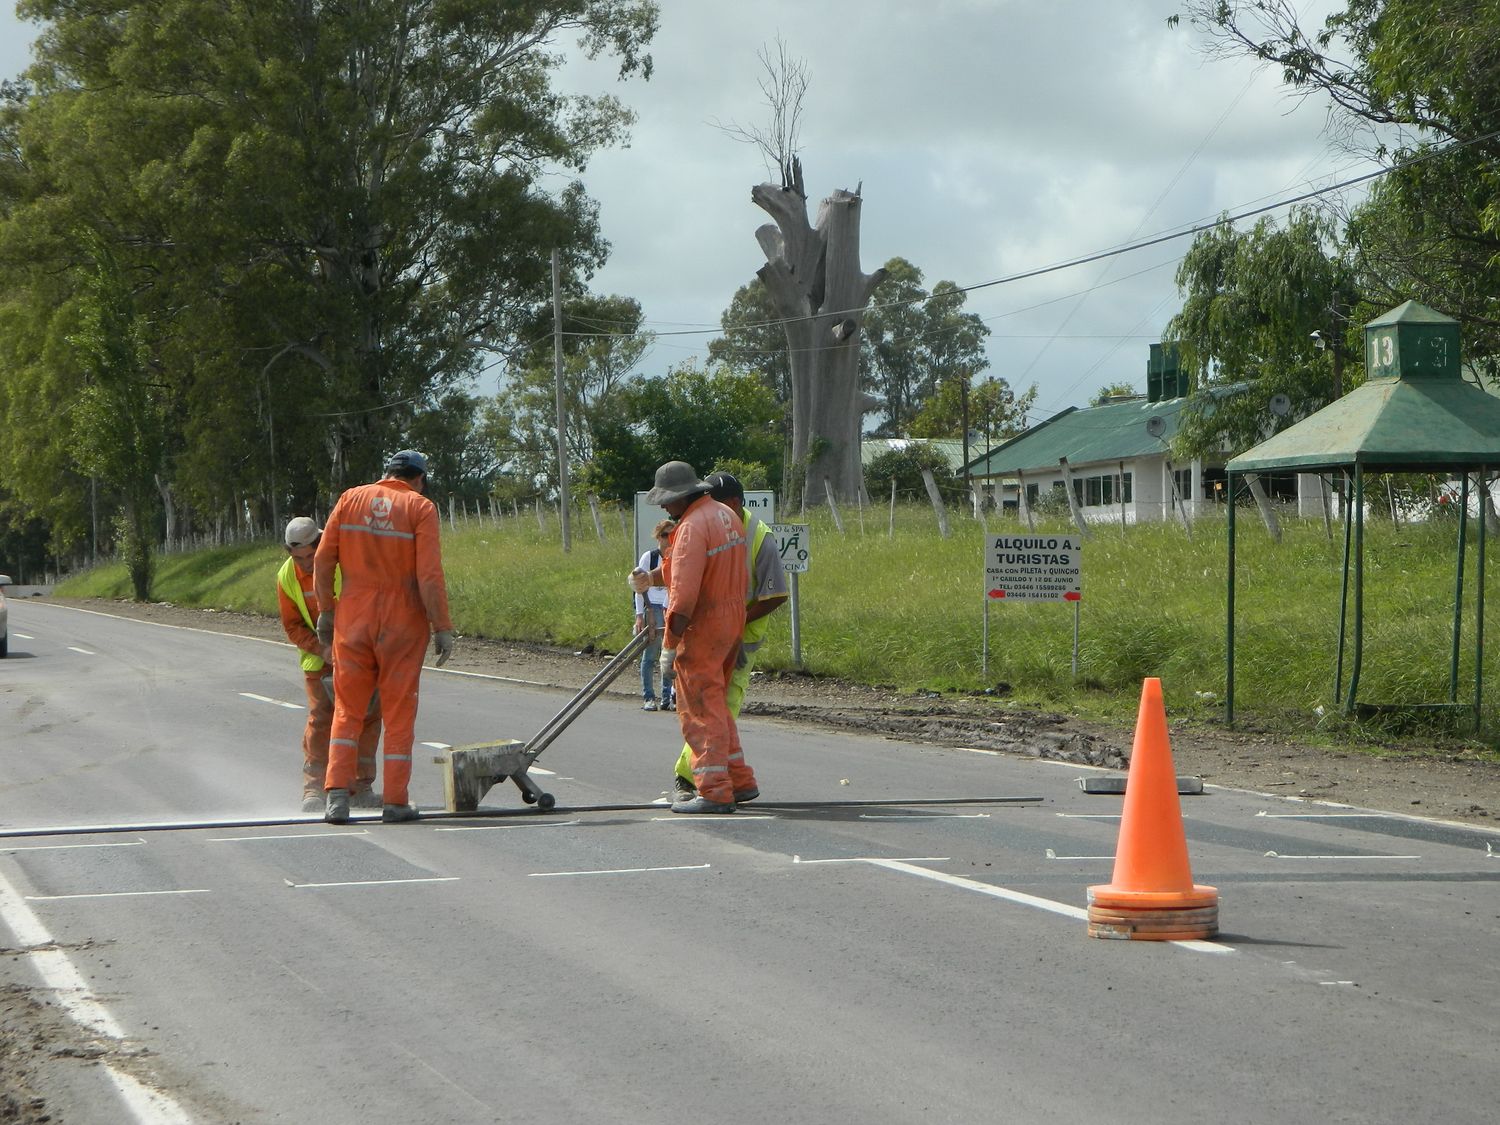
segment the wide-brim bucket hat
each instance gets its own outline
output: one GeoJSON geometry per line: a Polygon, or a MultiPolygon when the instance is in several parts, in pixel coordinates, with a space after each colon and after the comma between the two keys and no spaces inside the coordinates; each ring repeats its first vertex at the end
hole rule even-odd
{"type": "Polygon", "coordinates": [[[706,481],[699,479],[693,467],[684,461],[672,461],[661,465],[655,473],[654,486],[646,495],[646,502],[660,506],[711,491],[712,486],[706,481]]]}

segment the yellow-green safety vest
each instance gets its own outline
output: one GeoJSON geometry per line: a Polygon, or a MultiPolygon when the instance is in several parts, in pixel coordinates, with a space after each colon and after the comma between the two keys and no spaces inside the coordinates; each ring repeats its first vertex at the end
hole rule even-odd
{"type": "MultiPolygon", "coordinates": [[[[765,523],[756,518],[747,510],[744,514],[745,530],[750,531],[752,518],[754,522],[754,529],[748,554],[749,582],[747,593],[747,605],[753,605],[756,599],[756,559],[763,542],[770,530],[765,523]]],[[[753,651],[764,639],[770,627],[770,614],[746,624],[741,640],[753,651]]]]}
{"type": "MultiPolygon", "coordinates": [[[[301,616],[309,628],[315,630],[316,626],[310,614],[300,584],[296,579],[295,559],[288,557],[278,572],[277,580],[280,587],[298,608],[301,616]]],[[[319,654],[299,650],[303,672],[320,672],[325,666],[325,662],[319,654]]],[[[336,564],[334,572],[334,586],[335,598],[341,593],[341,570],[336,564]]]]}

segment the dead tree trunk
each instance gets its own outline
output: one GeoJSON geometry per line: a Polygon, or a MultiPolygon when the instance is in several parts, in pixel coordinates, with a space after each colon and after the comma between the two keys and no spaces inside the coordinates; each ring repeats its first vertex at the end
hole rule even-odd
{"type": "Polygon", "coordinates": [[[757,272],[783,318],[789,351],[793,417],[792,452],[794,490],[816,502],[818,491],[807,484],[827,478],[838,498],[855,502],[862,482],[860,447],[863,397],[859,386],[859,322],[874,290],[886,275],[883,268],[864,275],[859,264],[860,195],[839,189],[821,203],[815,228],[808,223],[800,161],[793,159],[786,186],[768,183],[752,188],[752,200],[776,221],[755,231],[768,262],[757,272]]]}

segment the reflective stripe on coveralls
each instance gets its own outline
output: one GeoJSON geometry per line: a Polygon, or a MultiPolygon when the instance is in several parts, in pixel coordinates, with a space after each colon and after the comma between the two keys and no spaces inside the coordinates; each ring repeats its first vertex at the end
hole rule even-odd
{"type": "Polygon", "coordinates": [[[346,490],[329,516],[315,559],[316,591],[321,605],[331,593],[333,567],[342,569],[343,589],[336,606],[334,648],[336,702],[326,788],[349,788],[354,778],[355,746],[360,719],[372,693],[378,688],[386,721],[383,794],[384,804],[407,805],[420,673],[431,632],[451,629],[435,506],[404,480],[387,479],[346,490]]]}
{"type": "MultiPolygon", "coordinates": [[[[745,624],[740,647],[744,657],[743,664],[739,663],[738,655],[726,686],[726,707],[731,717],[738,721],[758,650],[770,625],[769,615],[745,624]]],[[[742,512],[745,529],[751,536],[750,548],[747,552],[747,607],[754,602],[757,593],[755,579],[756,562],[769,534],[769,528],[747,509],[742,512]]],[[[675,775],[694,782],[691,747],[685,743],[675,767],[675,775]]],[[[731,754],[731,761],[743,762],[743,748],[739,741],[736,722],[735,732],[736,748],[731,754]]],[[[748,786],[736,785],[736,789],[743,792],[748,786]]]]}
{"type": "MultiPolygon", "coordinates": [[[[312,572],[302,569],[295,558],[289,556],[278,573],[279,601],[284,629],[299,651],[309,712],[302,737],[303,764],[303,798],[321,797],[324,791],[334,710],[334,703],[324,683],[326,665],[319,654],[302,647],[306,643],[317,643],[314,621],[318,605],[312,572]]],[[[377,774],[376,757],[381,731],[381,715],[378,692],[371,697],[358,740],[356,762],[356,778],[350,793],[360,796],[371,791],[377,774]]],[[[335,592],[341,587],[341,574],[335,569],[335,592]]]]}
{"type": "Polygon", "coordinates": [[[754,774],[744,762],[733,717],[728,712],[725,689],[738,655],[744,624],[747,581],[746,546],[741,523],[729,508],[705,495],[693,501],[679,519],[670,545],[667,647],[676,649],[676,694],[680,727],[692,754],[692,775],[699,792],[705,799],[731,804],[734,791],[756,787],[754,774]],[[671,635],[671,622],[679,616],[689,621],[680,638],[671,635]]]}

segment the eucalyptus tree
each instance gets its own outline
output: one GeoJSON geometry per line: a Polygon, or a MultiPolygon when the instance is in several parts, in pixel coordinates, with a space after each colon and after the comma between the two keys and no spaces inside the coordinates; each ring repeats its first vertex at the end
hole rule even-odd
{"type": "Polygon", "coordinates": [[[200,504],[223,504],[243,494],[289,495],[289,479],[311,473],[325,489],[371,474],[420,413],[469,382],[489,356],[512,351],[550,297],[550,249],[560,247],[569,272],[586,276],[606,255],[594,205],[574,180],[594,151],[623,139],[633,116],[616,97],[559,93],[553,80],[569,46],[618,59],[620,76],[649,77],[658,6],[651,0],[513,0],[504,4],[396,0],[256,2],[252,0],[127,0],[105,5],[27,0],[22,13],[44,21],[29,99],[12,101],[0,150],[0,285],[44,323],[25,362],[66,372],[74,357],[46,349],[48,317],[70,315],[68,286],[59,296],[37,280],[42,274],[72,278],[75,293],[88,267],[78,248],[86,231],[110,246],[145,318],[149,349],[182,410],[172,467],[200,504]]]}

